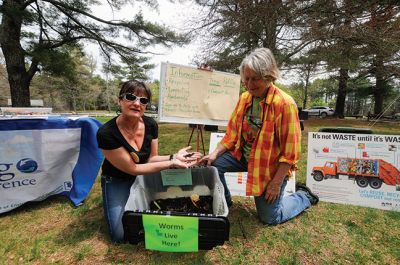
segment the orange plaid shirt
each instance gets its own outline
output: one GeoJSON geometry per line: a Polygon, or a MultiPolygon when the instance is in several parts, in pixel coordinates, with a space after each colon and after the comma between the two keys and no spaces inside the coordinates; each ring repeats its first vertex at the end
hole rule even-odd
{"type": "MultiPolygon", "coordinates": [[[[265,113],[262,128],[260,129],[252,146],[248,163],[248,175],[246,187],[246,195],[251,196],[260,196],[263,192],[269,182],[274,176],[281,161],[292,165],[289,174],[296,168],[296,164],[300,157],[301,147],[301,132],[297,106],[293,98],[274,85],[270,85],[266,99],[266,104],[264,104],[264,100],[260,102],[260,106],[265,113]]],[[[252,103],[252,97],[250,93],[243,92],[230,118],[225,136],[220,143],[231,152],[236,159],[240,160],[242,153],[242,148],[244,144],[242,136],[242,127],[246,112],[252,103]]]]}

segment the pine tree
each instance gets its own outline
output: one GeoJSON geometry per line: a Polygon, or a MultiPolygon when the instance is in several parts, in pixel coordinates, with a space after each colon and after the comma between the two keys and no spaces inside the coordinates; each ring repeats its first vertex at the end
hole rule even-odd
{"type": "MultiPolygon", "coordinates": [[[[29,86],[34,75],[43,67],[54,70],[68,62],[69,58],[68,54],[64,53],[61,48],[65,45],[73,46],[78,45],[85,41],[90,41],[98,44],[103,52],[108,56],[115,54],[130,61],[138,55],[143,56],[146,47],[156,44],[162,44],[168,46],[185,42],[185,38],[159,25],[145,21],[140,12],[130,20],[105,20],[92,13],[91,8],[99,1],[69,0],[58,1],[54,0],[3,0],[0,6],[2,17],[0,28],[0,43],[5,58],[12,101],[13,106],[24,107],[30,106],[30,95],[29,86]],[[121,43],[120,38],[125,38],[128,44],[121,43]]],[[[103,1],[108,3],[110,10],[122,8],[124,4],[132,1],[125,0],[115,1],[103,1]]],[[[147,0],[147,4],[157,5],[157,1],[147,0]]]]}

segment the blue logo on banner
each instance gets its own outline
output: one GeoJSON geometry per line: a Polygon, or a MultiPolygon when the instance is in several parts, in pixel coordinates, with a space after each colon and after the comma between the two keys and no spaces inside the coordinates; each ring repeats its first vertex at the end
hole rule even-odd
{"type": "Polygon", "coordinates": [[[16,165],[17,168],[20,172],[25,173],[31,173],[36,171],[38,167],[38,166],[37,162],[29,158],[23,158],[25,159],[21,159],[16,165]]]}
{"type": "Polygon", "coordinates": [[[66,182],[64,182],[64,189],[66,190],[70,190],[72,187],[72,182],[68,181],[66,182]]]}

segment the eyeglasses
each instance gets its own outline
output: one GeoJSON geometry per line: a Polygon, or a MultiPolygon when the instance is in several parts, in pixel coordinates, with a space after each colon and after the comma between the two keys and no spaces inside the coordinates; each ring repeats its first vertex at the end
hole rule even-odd
{"type": "Polygon", "coordinates": [[[124,100],[130,101],[133,102],[137,100],[139,100],[140,104],[144,105],[148,104],[149,100],[147,97],[140,97],[135,95],[131,93],[127,93],[123,95],[120,97],[124,100]]]}

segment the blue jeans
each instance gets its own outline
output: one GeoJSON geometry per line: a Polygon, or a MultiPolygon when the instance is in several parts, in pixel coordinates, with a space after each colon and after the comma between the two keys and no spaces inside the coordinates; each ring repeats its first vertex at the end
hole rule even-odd
{"type": "Polygon", "coordinates": [[[296,192],[284,197],[283,194],[289,177],[285,177],[280,190],[280,194],[278,199],[271,203],[267,203],[265,196],[265,191],[259,196],[254,196],[254,199],[258,215],[261,221],[265,224],[274,225],[282,223],[287,221],[293,218],[298,215],[311,206],[310,200],[307,197],[303,192],[296,192]]]}
{"type": "Polygon", "coordinates": [[[122,221],[122,217],[124,212],[125,205],[127,201],[130,194],[130,189],[134,181],[133,177],[124,179],[120,178],[114,178],[102,175],[101,180],[104,215],[108,224],[108,228],[112,241],[116,243],[120,243],[124,242],[124,233],[122,221]]]}
{"type": "MultiPolygon", "coordinates": [[[[287,183],[288,177],[285,177],[281,187],[279,198],[272,203],[268,203],[265,198],[265,190],[262,195],[254,197],[257,212],[260,219],[264,224],[269,224],[273,225],[282,223],[293,218],[311,206],[311,203],[304,193],[300,192],[296,192],[287,196],[283,197],[285,187],[287,183]]],[[[225,192],[225,196],[230,199],[231,197],[230,193],[228,189],[224,175],[225,172],[236,172],[247,171],[247,162],[242,158],[240,162],[232,156],[230,152],[226,152],[216,159],[213,164],[218,170],[220,179],[224,186],[225,192]]]]}
{"type": "Polygon", "coordinates": [[[227,151],[216,159],[213,163],[212,165],[216,167],[218,171],[219,177],[222,183],[224,188],[226,201],[227,201],[228,205],[232,203],[230,192],[227,186],[226,181],[224,175],[225,172],[246,172],[247,170],[247,163],[243,156],[241,161],[239,161],[234,157],[232,156],[230,152],[227,151]]]}

